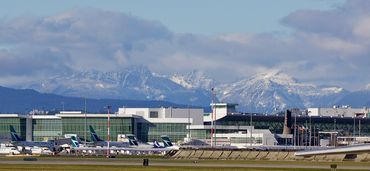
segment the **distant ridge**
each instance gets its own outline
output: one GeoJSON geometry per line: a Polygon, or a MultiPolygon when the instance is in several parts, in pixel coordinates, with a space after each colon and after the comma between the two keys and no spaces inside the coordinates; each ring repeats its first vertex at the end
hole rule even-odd
{"type": "MultiPolygon", "coordinates": [[[[63,104],[65,110],[84,110],[85,99],[80,97],[69,97],[46,93],[40,93],[34,90],[30,89],[16,89],[8,88],[0,86],[0,106],[0,113],[18,113],[23,114],[35,109],[47,111],[57,111],[62,110],[63,104]]],[[[112,106],[112,111],[117,111],[118,107],[123,107],[121,106],[130,107],[187,107],[189,106],[177,104],[165,101],[149,100],[127,100],[105,99],[86,99],[88,112],[97,113],[102,112],[106,112],[105,106],[109,105],[112,106]]]]}

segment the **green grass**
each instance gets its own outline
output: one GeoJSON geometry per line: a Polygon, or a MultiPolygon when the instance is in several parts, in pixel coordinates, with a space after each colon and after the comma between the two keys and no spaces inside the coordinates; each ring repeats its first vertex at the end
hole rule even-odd
{"type": "MultiPolygon", "coordinates": [[[[144,158],[148,158],[152,162],[181,163],[193,163],[194,160],[182,160],[164,159],[160,157],[156,156],[120,156],[117,158],[113,158],[109,159],[103,156],[26,156],[29,157],[33,157],[38,159],[39,161],[48,160],[77,161],[75,160],[84,161],[103,161],[126,162],[142,162],[144,158]]],[[[331,164],[336,164],[339,166],[370,166],[370,162],[355,162],[351,161],[337,162],[327,162],[305,161],[278,161],[256,160],[198,160],[198,163],[204,163],[211,164],[209,163],[228,164],[277,164],[300,165],[313,165],[311,164],[323,166],[331,164]]],[[[23,160],[24,156],[14,156],[12,157],[0,157],[0,160],[23,160]]]]}
{"type": "Polygon", "coordinates": [[[11,171],[24,171],[28,170],[47,171],[71,171],[75,170],[88,171],[102,170],[113,171],[139,170],[148,171],[156,170],[163,171],[188,171],[186,170],[204,171],[208,170],[215,171],[261,171],[265,170],[270,171],[292,171],[297,170],[310,171],[331,170],[329,169],[300,169],[294,168],[294,165],[307,166],[313,165],[320,166],[324,166],[328,168],[330,164],[336,164],[339,166],[370,166],[370,162],[353,162],[349,161],[341,162],[325,162],[303,161],[269,161],[263,160],[259,161],[231,160],[197,160],[199,164],[215,164],[213,163],[231,165],[231,167],[224,168],[201,166],[196,167],[190,166],[173,166],[169,167],[163,166],[152,166],[146,167],[140,166],[131,166],[123,165],[119,166],[115,165],[99,165],[99,163],[107,161],[112,162],[112,164],[127,163],[125,164],[132,163],[132,165],[141,164],[144,158],[148,158],[151,164],[156,163],[193,163],[195,160],[180,160],[166,159],[156,156],[130,156],[132,157],[121,156],[117,158],[109,158],[93,156],[15,156],[11,157],[0,157],[0,161],[21,161],[25,158],[31,157],[35,158],[39,161],[70,161],[71,165],[51,164],[33,164],[29,163],[21,164],[0,164],[0,171],[10,170],[11,171]],[[267,165],[290,165],[292,168],[244,168],[232,167],[233,164],[252,164],[267,165]],[[96,165],[76,165],[75,161],[97,161],[96,165]]]}
{"type": "MultiPolygon", "coordinates": [[[[103,171],[101,170],[108,171],[190,171],[188,170],[197,171],[296,171],[297,169],[291,168],[287,169],[273,168],[224,168],[200,167],[177,167],[155,166],[151,166],[147,167],[141,166],[117,166],[87,165],[80,165],[76,166],[60,165],[31,165],[33,164],[19,165],[5,164],[0,166],[0,171],[76,171],[103,171]]],[[[330,169],[299,169],[301,171],[327,171],[330,169]]],[[[346,171],[345,169],[340,171],[346,171]]]]}

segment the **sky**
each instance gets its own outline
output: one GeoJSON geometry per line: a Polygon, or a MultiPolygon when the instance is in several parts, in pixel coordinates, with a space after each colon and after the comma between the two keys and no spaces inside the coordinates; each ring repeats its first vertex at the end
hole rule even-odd
{"type": "Polygon", "coordinates": [[[289,29],[280,24],[279,20],[288,14],[298,9],[316,9],[323,10],[330,9],[343,3],[343,0],[281,0],[277,1],[265,0],[230,0],[221,0],[217,1],[211,0],[158,0],[154,1],[150,0],[110,0],[106,1],[96,0],[33,0],[32,3],[24,3],[24,0],[10,0],[8,1],[2,1],[2,5],[0,8],[0,15],[6,18],[12,18],[24,15],[45,16],[56,15],[67,10],[86,7],[126,13],[145,19],[159,21],[172,31],[178,33],[193,33],[197,34],[210,35],[226,33],[241,33],[252,32],[256,33],[276,31],[286,31],[289,29]]]}
{"type": "Polygon", "coordinates": [[[23,82],[43,79],[57,74],[90,70],[106,71],[119,71],[131,65],[144,65],[154,72],[162,74],[181,73],[199,70],[220,82],[228,82],[250,77],[255,74],[272,70],[280,70],[302,81],[323,85],[336,85],[352,90],[365,88],[370,82],[370,57],[370,1],[364,0],[281,0],[277,1],[257,0],[221,0],[217,1],[205,0],[157,0],[113,1],[83,0],[79,1],[67,0],[40,0],[26,1],[13,0],[9,1],[1,1],[0,12],[0,85],[15,85],[23,82]]]}

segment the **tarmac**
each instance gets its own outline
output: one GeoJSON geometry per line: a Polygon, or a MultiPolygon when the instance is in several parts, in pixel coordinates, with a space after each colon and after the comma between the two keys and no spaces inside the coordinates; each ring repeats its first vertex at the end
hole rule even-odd
{"type": "MultiPolygon", "coordinates": [[[[320,169],[330,169],[331,162],[326,165],[322,165],[292,164],[279,164],[275,163],[267,164],[266,163],[260,164],[246,164],[224,163],[209,163],[211,162],[202,163],[202,161],[192,162],[180,162],[173,161],[169,162],[150,160],[149,162],[149,166],[165,166],[172,167],[170,166],[183,167],[187,166],[192,167],[215,167],[230,168],[234,167],[243,168],[295,168],[299,169],[303,168],[320,169]]],[[[93,160],[89,161],[83,160],[42,160],[38,159],[37,161],[32,161],[10,160],[6,160],[0,161],[0,165],[10,164],[14,164],[18,165],[25,164],[30,165],[28,164],[35,165],[104,165],[127,166],[142,166],[143,162],[139,160],[113,160],[111,161],[107,160],[101,161],[93,160]]],[[[370,166],[350,166],[338,165],[336,169],[360,170],[370,170],[370,166]]]]}

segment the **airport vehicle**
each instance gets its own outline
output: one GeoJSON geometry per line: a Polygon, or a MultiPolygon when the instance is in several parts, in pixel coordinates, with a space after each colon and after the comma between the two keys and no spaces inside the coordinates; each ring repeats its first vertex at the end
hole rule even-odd
{"type": "Polygon", "coordinates": [[[53,141],[42,142],[40,141],[26,141],[21,138],[16,132],[13,126],[11,124],[9,128],[10,128],[11,139],[11,143],[13,146],[22,147],[22,149],[25,149],[27,147],[45,147],[49,149],[49,150],[53,152],[57,151],[58,148],[57,147],[54,143],[53,141]]]}
{"type": "Polygon", "coordinates": [[[30,150],[32,154],[37,154],[48,155],[52,155],[53,153],[51,150],[45,147],[33,147],[28,150],[30,150]]]}
{"type": "Polygon", "coordinates": [[[7,154],[5,155],[12,154],[10,155],[20,154],[20,152],[15,148],[17,147],[1,147],[0,150],[0,154],[7,154]]]}

